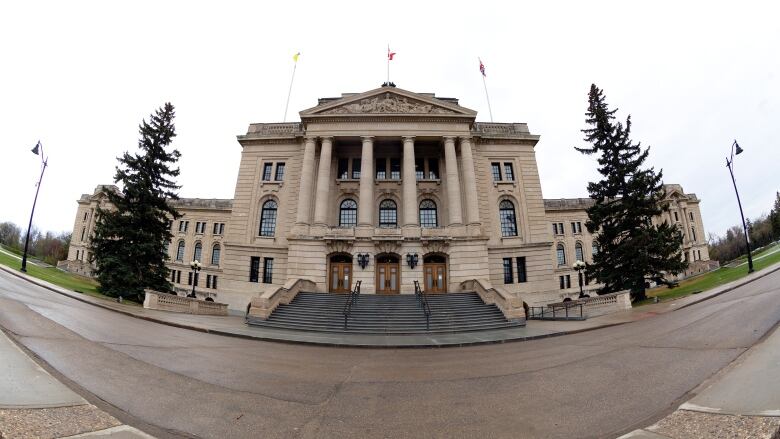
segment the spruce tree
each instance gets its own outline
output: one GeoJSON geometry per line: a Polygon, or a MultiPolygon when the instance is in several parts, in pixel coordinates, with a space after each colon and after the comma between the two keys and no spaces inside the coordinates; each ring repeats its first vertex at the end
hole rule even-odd
{"type": "Polygon", "coordinates": [[[653,168],[646,169],[642,167],[649,154],[649,148],[645,149],[631,141],[631,116],[627,117],[625,125],[614,120],[616,110],[610,110],[601,90],[594,83],[590,90],[586,123],[590,126],[582,131],[591,147],[574,149],[587,155],[598,154],[599,173],[604,177],[599,181],[588,183],[588,191],[595,204],[587,210],[589,219],[586,223],[587,230],[594,235],[599,250],[588,267],[588,275],[604,285],[598,293],[603,294],[629,289],[635,301],[645,299],[645,279],[661,279],[666,274],[677,274],[685,270],[687,262],[683,260],[682,249],[683,235],[678,228],[665,222],[654,225],[652,219],[664,212],[660,202],[665,196],[661,171],[655,172],[653,168]]]}
{"type": "Polygon", "coordinates": [[[139,152],[132,154],[126,152],[119,158],[114,179],[121,187],[119,192],[103,188],[111,207],[98,210],[99,219],[96,224],[91,244],[91,248],[96,266],[95,272],[103,293],[113,297],[143,297],[144,288],[170,292],[172,287],[168,280],[169,271],[164,263],[167,259],[167,244],[172,237],[168,222],[181,216],[168,202],[179,198],[176,192],[179,188],[172,179],[179,175],[179,169],[173,167],[180,156],[179,150],[166,150],[176,135],[173,120],[175,115],[173,105],[167,103],[150,116],[149,121],[143,120],[139,128],[140,136],[138,144],[139,152]]]}
{"type": "Polygon", "coordinates": [[[770,213],[770,218],[772,234],[774,239],[776,240],[780,239],[780,192],[776,192],[776,198],[774,203],[773,208],[770,213]]]}

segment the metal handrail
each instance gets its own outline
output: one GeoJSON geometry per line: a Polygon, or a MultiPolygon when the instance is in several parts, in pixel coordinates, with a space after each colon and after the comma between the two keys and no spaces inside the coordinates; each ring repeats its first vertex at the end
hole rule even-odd
{"type": "Polygon", "coordinates": [[[419,285],[419,282],[415,280],[414,282],[415,292],[419,304],[423,310],[424,314],[426,318],[426,330],[430,330],[430,320],[431,310],[424,291],[423,292],[419,285]]]}
{"type": "Polygon", "coordinates": [[[578,302],[573,302],[570,304],[565,304],[552,307],[548,306],[533,306],[529,307],[529,311],[527,319],[535,319],[539,320],[552,319],[563,319],[578,318],[582,319],[584,316],[583,304],[578,302]],[[579,315],[568,312],[572,308],[579,308],[579,315]],[[556,315],[556,310],[559,308],[564,308],[563,316],[560,314],[556,315]]]}
{"type": "Polygon", "coordinates": [[[355,303],[360,293],[360,286],[362,281],[357,281],[353,290],[349,294],[343,310],[344,320],[344,329],[347,329],[348,325],[348,319],[351,313],[352,307],[355,303]]]}

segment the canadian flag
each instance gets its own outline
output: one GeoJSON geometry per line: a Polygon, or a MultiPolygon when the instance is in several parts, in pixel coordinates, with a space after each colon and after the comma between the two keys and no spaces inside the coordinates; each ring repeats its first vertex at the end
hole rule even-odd
{"type": "Polygon", "coordinates": [[[396,53],[391,51],[388,45],[388,53],[387,51],[388,60],[393,60],[394,55],[396,55],[396,53]]]}

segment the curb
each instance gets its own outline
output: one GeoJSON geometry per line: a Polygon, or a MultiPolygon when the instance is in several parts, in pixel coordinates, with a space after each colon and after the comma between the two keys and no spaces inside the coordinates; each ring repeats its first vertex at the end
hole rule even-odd
{"type": "MultiPolygon", "coordinates": [[[[289,344],[343,348],[376,349],[399,349],[442,348],[459,347],[520,342],[575,334],[632,323],[631,321],[612,323],[586,328],[510,339],[478,341],[436,345],[353,345],[330,342],[320,342],[300,340],[291,340],[243,334],[182,324],[140,315],[101,304],[55,289],[46,283],[30,276],[21,274],[7,266],[0,264],[0,269],[9,273],[21,279],[69,298],[110,311],[139,319],[182,329],[223,336],[252,340],[289,344]]],[[[669,311],[670,313],[719,296],[780,270],[779,266],[744,282],[725,289],[719,292],[684,305],[669,311]]]]}

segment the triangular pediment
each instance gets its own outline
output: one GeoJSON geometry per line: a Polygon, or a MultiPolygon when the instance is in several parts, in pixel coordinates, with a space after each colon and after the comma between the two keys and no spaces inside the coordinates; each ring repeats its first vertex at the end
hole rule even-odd
{"type": "Polygon", "coordinates": [[[476,117],[477,112],[461,106],[432,96],[428,94],[420,94],[411,92],[393,87],[383,87],[355,95],[350,95],[337,99],[328,101],[315,107],[300,112],[301,118],[325,116],[360,116],[389,115],[418,116],[422,115],[450,117],[476,117]]]}

